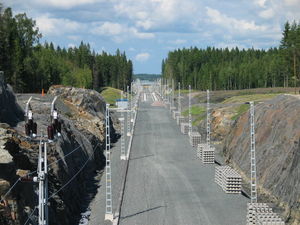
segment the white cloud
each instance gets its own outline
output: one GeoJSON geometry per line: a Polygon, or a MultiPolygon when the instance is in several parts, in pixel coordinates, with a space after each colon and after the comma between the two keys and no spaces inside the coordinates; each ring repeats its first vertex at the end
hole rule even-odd
{"type": "Polygon", "coordinates": [[[264,10],[259,13],[259,16],[263,18],[268,19],[273,18],[275,14],[274,10],[271,8],[264,10]]]}
{"type": "Polygon", "coordinates": [[[115,1],[117,2],[114,6],[115,12],[119,15],[123,16],[129,19],[134,22],[137,27],[142,28],[146,30],[160,28],[172,23],[185,21],[196,16],[198,5],[197,1],[187,0],[183,1],[179,0],[138,0],[140,1],[132,0],[123,0],[121,1],[115,1]]]}
{"type": "Polygon", "coordinates": [[[283,1],[287,4],[285,5],[294,6],[299,6],[300,5],[300,1],[298,0],[285,0],[283,1]]]}
{"type": "Polygon", "coordinates": [[[60,18],[52,18],[47,14],[36,18],[36,24],[39,29],[44,36],[56,36],[68,33],[70,33],[78,31],[79,29],[83,29],[84,25],[79,23],[75,21],[72,21],[68,19],[60,18]]]}
{"type": "Polygon", "coordinates": [[[76,45],[72,43],[69,43],[68,46],[68,48],[72,48],[76,47],[76,45]]]}
{"type": "Polygon", "coordinates": [[[147,61],[149,59],[150,55],[150,54],[146,52],[144,53],[140,53],[135,56],[136,61],[143,62],[147,61]]]}
{"type": "Polygon", "coordinates": [[[259,6],[263,8],[265,8],[265,3],[266,5],[267,0],[254,0],[254,3],[259,6]]]}
{"type": "Polygon", "coordinates": [[[105,22],[100,24],[96,24],[94,28],[92,28],[91,33],[96,35],[113,37],[114,41],[118,43],[120,43],[129,38],[132,37],[140,39],[150,39],[155,37],[154,33],[140,32],[137,28],[133,27],[128,27],[128,26],[124,24],[108,22],[105,22]]]}
{"type": "Polygon", "coordinates": [[[169,43],[177,45],[184,44],[188,41],[186,40],[181,39],[178,39],[174,40],[169,42],[169,43]]]}
{"type": "Polygon", "coordinates": [[[49,0],[45,1],[37,0],[33,0],[32,2],[38,5],[46,6],[51,7],[63,9],[70,9],[74,7],[90,4],[96,3],[99,2],[104,2],[101,0],[49,0]]]}
{"type": "Polygon", "coordinates": [[[227,16],[228,15],[223,14],[217,10],[209,7],[206,7],[206,12],[210,22],[221,26],[231,31],[236,32],[245,32],[260,31],[264,31],[268,28],[267,27],[263,25],[256,25],[254,21],[239,20],[235,18],[227,16]]]}

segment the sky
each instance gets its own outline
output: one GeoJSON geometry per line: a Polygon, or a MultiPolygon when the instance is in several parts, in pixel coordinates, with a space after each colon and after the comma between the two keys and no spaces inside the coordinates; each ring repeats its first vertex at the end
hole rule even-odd
{"type": "Polygon", "coordinates": [[[90,44],[92,49],[99,53],[103,51],[113,54],[119,49],[126,52],[127,57],[133,61],[134,73],[161,73],[161,61],[168,56],[168,52],[180,48],[188,48],[192,47],[204,48],[211,46],[221,48],[230,47],[267,49],[278,46],[282,35],[283,26],[286,21],[300,21],[300,0],[4,0],[4,7],[12,7],[14,14],[26,12],[27,16],[33,18],[43,36],[41,42],[47,41],[66,48],[80,45],[81,40],[90,44]]]}

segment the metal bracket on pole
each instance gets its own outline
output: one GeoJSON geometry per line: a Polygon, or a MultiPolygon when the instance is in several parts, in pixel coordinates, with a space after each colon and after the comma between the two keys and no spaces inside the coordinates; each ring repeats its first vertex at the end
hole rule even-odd
{"type": "Polygon", "coordinates": [[[207,90],[207,134],[206,139],[208,148],[210,148],[210,122],[211,124],[210,117],[210,104],[209,100],[210,102],[209,90],[207,90]]]}
{"type": "Polygon", "coordinates": [[[251,203],[257,203],[257,191],[256,172],[256,166],[255,147],[255,119],[254,121],[255,115],[254,103],[252,100],[250,103],[250,145],[251,163],[251,203]]]}
{"type": "Polygon", "coordinates": [[[106,203],[105,220],[108,220],[113,221],[112,204],[112,195],[111,176],[111,166],[110,157],[111,159],[110,150],[110,125],[109,108],[109,104],[106,104],[106,152],[105,150],[106,154],[106,203]]]}

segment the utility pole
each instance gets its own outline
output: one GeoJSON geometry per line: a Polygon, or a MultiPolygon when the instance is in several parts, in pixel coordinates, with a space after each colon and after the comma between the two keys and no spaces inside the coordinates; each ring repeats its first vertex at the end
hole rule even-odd
{"type": "Polygon", "coordinates": [[[48,213],[48,178],[47,157],[47,142],[43,143],[41,139],[40,141],[39,148],[38,170],[38,176],[33,178],[33,181],[39,183],[39,189],[38,194],[39,192],[38,213],[38,224],[41,225],[47,225],[49,224],[48,213]]]}
{"type": "Polygon", "coordinates": [[[174,100],[174,96],[175,98],[174,93],[175,95],[174,91],[175,87],[174,83],[174,79],[172,79],[172,107],[175,107],[174,100]]]}
{"type": "Polygon", "coordinates": [[[210,148],[210,122],[211,124],[210,117],[210,104],[209,100],[210,102],[209,90],[207,90],[207,137],[206,135],[207,142],[207,146],[209,150],[210,148]]]}
{"type": "Polygon", "coordinates": [[[106,203],[105,220],[108,220],[113,221],[112,204],[112,196],[111,177],[111,166],[110,157],[111,159],[110,152],[110,125],[109,108],[109,104],[106,104],[106,203]]]}
{"type": "Polygon", "coordinates": [[[134,111],[133,110],[134,106],[133,101],[133,95],[132,97],[133,93],[132,88],[132,83],[131,81],[131,86],[130,91],[131,95],[130,96],[130,102],[131,114],[130,112],[131,118],[130,120],[133,124],[133,119],[134,115],[133,117],[134,111]]]}
{"type": "Polygon", "coordinates": [[[178,96],[178,110],[181,116],[181,91],[180,82],[178,82],[178,91],[179,89],[178,96]]]}
{"type": "MultiPolygon", "coordinates": [[[[124,108],[122,108],[121,111],[121,117],[119,119],[121,123],[121,152],[120,159],[122,160],[126,160],[125,145],[125,128],[124,130],[125,125],[124,112],[123,113],[124,108]]],[[[121,93],[121,100],[123,100],[123,90],[121,93]]]]}
{"type": "Polygon", "coordinates": [[[257,203],[257,191],[256,172],[256,166],[255,147],[255,119],[254,121],[255,115],[254,102],[252,101],[248,103],[250,103],[250,141],[251,141],[250,145],[251,163],[251,203],[257,203]]]}
{"type": "Polygon", "coordinates": [[[189,136],[192,131],[192,123],[191,108],[191,85],[189,85],[189,136]]]}
{"type": "Polygon", "coordinates": [[[131,127],[131,120],[130,122],[131,118],[130,113],[131,113],[130,100],[129,86],[127,86],[127,98],[128,102],[127,111],[127,136],[131,136],[131,131],[130,133],[131,127]]]}

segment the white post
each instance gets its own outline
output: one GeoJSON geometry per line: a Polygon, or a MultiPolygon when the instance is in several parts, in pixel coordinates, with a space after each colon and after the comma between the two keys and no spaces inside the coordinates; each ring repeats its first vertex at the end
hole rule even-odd
{"type": "Polygon", "coordinates": [[[106,203],[105,220],[108,220],[113,221],[112,204],[112,195],[111,178],[111,174],[110,149],[110,123],[109,118],[110,120],[109,113],[109,104],[106,104],[106,203]]]}
{"type": "Polygon", "coordinates": [[[256,172],[256,166],[255,147],[255,119],[254,121],[255,116],[254,101],[250,102],[250,141],[251,141],[250,145],[251,163],[251,203],[257,203],[257,191],[256,172]]]}
{"type": "Polygon", "coordinates": [[[189,85],[189,136],[191,134],[192,130],[192,123],[191,108],[191,85],[189,85]]]}
{"type": "MultiPolygon", "coordinates": [[[[123,110],[125,109],[121,109],[121,116],[119,120],[120,120],[121,124],[121,152],[120,159],[122,160],[126,160],[125,143],[125,128],[124,130],[125,124],[124,114],[123,110]]],[[[121,93],[121,100],[123,100],[123,90],[121,93]]]]}
{"type": "Polygon", "coordinates": [[[178,96],[178,110],[181,116],[181,92],[180,81],[178,84],[178,91],[179,89],[178,96]]]}
{"type": "Polygon", "coordinates": [[[44,171],[45,175],[44,180],[44,198],[45,218],[45,225],[47,225],[49,224],[48,211],[48,173],[47,156],[47,144],[45,141],[44,146],[44,171]]]}
{"type": "Polygon", "coordinates": [[[127,86],[127,97],[128,101],[127,114],[127,136],[131,136],[131,124],[130,120],[131,118],[130,114],[131,110],[130,103],[130,99],[129,86],[127,86]]]}
{"type": "Polygon", "coordinates": [[[209,90],[207,90],[207,136],[206,134],[207,147],[210,148],[210,101],[209,90]]]}

